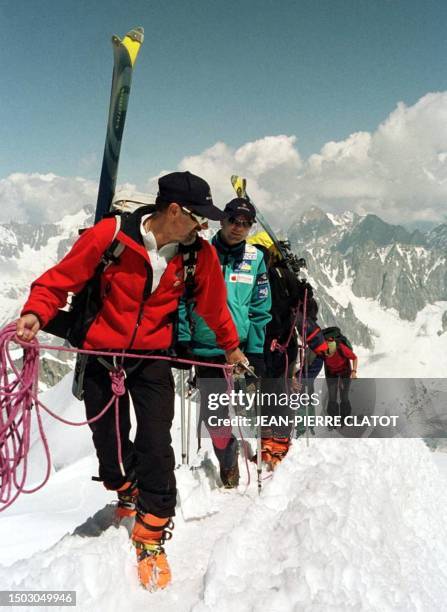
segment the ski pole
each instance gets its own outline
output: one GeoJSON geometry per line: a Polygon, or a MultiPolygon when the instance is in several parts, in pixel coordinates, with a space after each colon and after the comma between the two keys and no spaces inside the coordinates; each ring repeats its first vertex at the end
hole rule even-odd
{"type": "MultiPolygon", "coordinates": [[[[191,399],[192,391],[188,381],[188,386],[187,409],[187,424],[186,447],[186,462],[189,467],[190,464],[190,438],[191,416],[191,399]]],[[[191,369],[190,371],[192,376],[191,369]]]]}
{"type": "Polygon", "coordinates": [[[256,407],[257,429],[256,435],[257,439],[257,451],[256,455],[257,475],[257,483],[258,495],[260,495],[262,488],[262,450],[261,446],[262,440],[261,411],[261,407],[258,401],[259,394],[258,392],[261,378],[255,374],[254,369],[250,367],[248,362],[239,362],[236,367],[248,373],[250,377],[255,379],[255,401],[256,407]]]}
{"type": "Polygon", "coordinates": [[[261,406],[258,400],[259,394],[259,389],[260,379],[248,365],[244,363],[240,363],[239,365],[249,373],[251,377],[255,378],[255,385],[256,389],[255,394],[256,409],[257,427],[257,451],[256,455],[257,473],[257,483],[258,495],[260,495],[262,488],[262,440],[261,411],[261,406]]]}
{"type": "Polygon", "coordinates": [[[181,413],[181,449],[182,465],[185,465],[187,463],[186,442],[186,437],[185,414],[185,373],[183,369],[180,372],[180,383],[181,413]]]}
{"type": "Polygon", "coordinates": [[[186,462],[189,467],[190,461],[190,434],[191,412],[191,399],[190,395],[188,395],[187,402],[187,429],[186,450],[186,462]]]}
{"type": "MultiPolygon", "coordinates": [[[[258,495],[260,495],[262,488],[262,438],[261,415],[261,406],[259,401],[256,401],[257,426],[257,481],[258,495]]],[[[256,382],[256,393],[255,397],[258,398],[259,378],[256,382]]]]}
{"type": "MultiPolygon", "coordinates": [[[[307,356],[308,352],[307,341],[307,298],[308,290],[305,286],[304,296],[302,338],[303,346],[304,368],[305,380],[304,389],[308,397],[308,361],[307,356]]],[[[306,446],[309,446],[309,430],[308,421],[309,413],[308,402],[306,402],[306,446]]]]}

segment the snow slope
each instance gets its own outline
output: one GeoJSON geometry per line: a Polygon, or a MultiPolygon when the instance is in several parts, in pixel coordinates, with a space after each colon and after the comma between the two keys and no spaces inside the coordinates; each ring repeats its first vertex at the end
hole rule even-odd
{"type": "Polygon", "coordinates": [[[447,302],[438,302],[425,306],[418,314],[415,321],[408,321],[400,318],[397,312],[392,309],[385,309],[375,300],[356,296],[352,291],[350,280],[325,288],[329,294],[344,307],[351,303],[356,317],[371,329],[375,338],[373,352],[359,347],[355,347],[359,358],[359,375],[363,377],[380,378],[439,378],[447,377],[447,367],[445,357],[447,349],[447,333],[439,333],[442,329],[442,317],[447,307],[447,302]]]}
{"type": "Polygon", "coordinates": [[[295,448],[292,456],[282,465],[260,499],[241,523],[221,541],[211,556],[204,582],[204,603],[195,609],[202,611],[216,609],[223,610],[439,610],[444,609],[447,592],[447,563],[445,511],[447,497],[442,480],[422,442],[395,440],[384,443],[378,440],[342,442],[333,440],[319,440],[309,448],[295,448]]]}
{"type": "MultiPolygon", "coordinates": [[[[447,597],[447,562],[445,510],[447,503],[445,488],[446,470],[442,475],[433,461],[434,456],[420,440],[325,440],[319,439],[306,446],[305,440],[299,441],[271,479],[265,480],[262,495],[257,498],[253,469],[251,486],[226,493],[214,487],[213,478],[194,492],[197,518],[185,521],[179,508],[174,537],[167,547],[175,581],[167,591],[151,594],[138,587],[133,552],[125,529],[112,527],[98,537],[60,536],[73,530],[112,496],[88,479],[96,462],[91,455],[55,473],[48,487],[27,499],[23,498],[3,516],[0,529],[2,543],[1,556],[4,565],[16,557],[23,558],[8,567],[0,566],[1,589],[76,589],[80,611],[141,610],[142,606],[167,612],[193,610],[199,611],[376,610],[442,610],[447,597]],[[203,496],[214,508],[203,518],[203,496]]],[[[187,476],[178,469],[181,497],[191,493],[187,476]]]]}
{"type": "MultiPolygon", "coordinates": [[[[69,427],[45,416],[44,420],[52,454],[53,470],[49,483],[34,495],[22,495],[0,518],[0,589],[76,589],[79,610],[139,610],[149,604],[160,610],[243,610],[441,610],[447,597],[447,529],[445,525],[447,454],[433,453],[418,439],[368,440],[325,439],[299,440],[272,478],[265,478],[261,497],[257,497],[254,465],[250,464],[251,484],[246,488],[247,476],[244,461],[240,460],[242,483],[238,491],[224,492],[216,486],[216,469],[207,457],[211,442],[203,440],[204,451],[192,460],[195,465],[206,464],[207,469],[189,470],[185,467],[176,470],[180,504],[177,510],[175,537],[167,546],[175,580],[169,590],[151,595],[137,585],[134,554],[125,529],[112,527],[95,537],[70,536],[77,528],[96,523],[110,512],[114,494],[89,478],[98,472],[88,427],[69,427]]],[[[60,415],[75,421],[84,420],[84,406],[70,395],[71,374],[41,396],[43,401],[60,415]]],[[[30,454],[31,478],[36,483],[44,472],[43,452],[35,430],[30,454]]],[[[180,441],[179,410],[178,404],[173,430],[174,447],[179,458],[180,441]]],[[[195,451],[194,420],[191,429],[192,451],[195,451]]]]}

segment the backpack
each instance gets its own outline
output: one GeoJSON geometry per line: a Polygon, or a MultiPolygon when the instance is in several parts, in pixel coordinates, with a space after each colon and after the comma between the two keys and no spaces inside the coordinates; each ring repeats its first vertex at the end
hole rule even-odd
{"type": "MultiPolygon", "coordinates": [[[[116,220],[116,226],[112,242],[103,254],[99,263],[92,276],[80,291],[72,297],[69,309],[65,310],[60,309],[53,319],[49,321],[42,331],[67,340],[73,347],[80,348],[85,340],[88,330],[102,308],[101,283],[101,277],[106,268],[113,263],[119,263],[119,258],[126,246],[115,237],[134,212],[112,213],[116,220]]],[[[182,254],[184,266],[185,298],[188,302],[193,302],[195,285],[194,280],[197,258],[197,242],[190,246],[179,245],[179,253],[182,254]]]]}
{"type": "Polygon", "coordinates": [[[323,335],[325,339],[332,338],[336,341],[337,349],[340,342],[341,342],[351,350],[353,350],[352,344],[345,335],[343,335],[339,327],[333,326],[334,327],[329,327],[322,330],[323,335]]]}

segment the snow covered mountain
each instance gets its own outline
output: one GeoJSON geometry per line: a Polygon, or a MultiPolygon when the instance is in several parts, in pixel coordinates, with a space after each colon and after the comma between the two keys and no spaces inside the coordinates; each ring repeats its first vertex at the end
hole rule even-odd
{"type": "Polygon", "coordinates": [[[442,336],[442,344],[447,348],[447,312],[447,226],[443,224],[426,234],[416,230],[409,233],[405,228],[386,223],[374,215],[361,216],[348,212],[341,215],[328,214],[314,207],[289,228],[289,237],[294,251],[300,256],[305,256],[320,305],[320,320],[323,325],[339,324],[355,343],[371,349],[377,345],[377,339],[388,333],[391,341],[394,330],[402,326],[413,341],[428,334],[435,340],[442,336]]]}
{"type": "MultiPolygon", "coordinates": [[[[90,226],[93,219],[93,208],[86,207],[74,215],[65,216],[59,223],[39,225],[21,224],[14,222],[0,225],[0,323],[2,327],[17,317],[28,294],[31,282],[49,267],[64,256],[77,237],[79,228],[90,226]]],[[[52,386],[70,370],[74,361],[72,356],[67,353],[48,351],[44,351],[41,362],[41,380],[44,386],[52,386]]],[[[53,337],[42,333],[40,337],[43,343],[56,345],[60,342],[53,337]]],[[[18,349],[17,358],[22,353],[18,349]]]]}

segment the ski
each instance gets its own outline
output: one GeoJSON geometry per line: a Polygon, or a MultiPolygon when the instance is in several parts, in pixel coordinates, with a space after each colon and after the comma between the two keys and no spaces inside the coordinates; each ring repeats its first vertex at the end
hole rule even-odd
{"type": "Polygon", "coordinates": [[[99,185],[95,219],[95,225],[109,211],[116,186],[120,150],[126,116],[131,84],[133,68],[139,51],[144,39],[144,30],[140,27],[136,27],[128,32],[122,40],[116,36],[112,36],[112,41],[114,56],[114,63],[106,137],[99,185]]]}
{"type": "Polygon", "coordinates": [[[287,241],[279,240],[267,220],[251,199],[246,190],[247,182],[245,178],[236,175],[232,175],[231,180],[232,185],[238,197],[246,199],[256,209],[256,219],[267,233],[289,269],[295,274],[299,280],[304,280],[308,276],[305,272],[307,268],[304,258],[298,258],[293,254],[287,241]]]}
{"type": "MultiPolygon", "coordinates": [[[[114,56],[114,62],[106,137],[98,193],[94,224],[98,223],[110,209],[115,191],[120,151],[130,91],[133,67],[144,39],[144,30],[139,26],[127,32],[122,41],[118,36],[112,36],[112,41],[114,56]]],[[[84,375],[88,356],[78,353],[76,361],[72,387],[72,393],[77,399],[82,400],[84,395],[83,386],[84,375]]]]}

